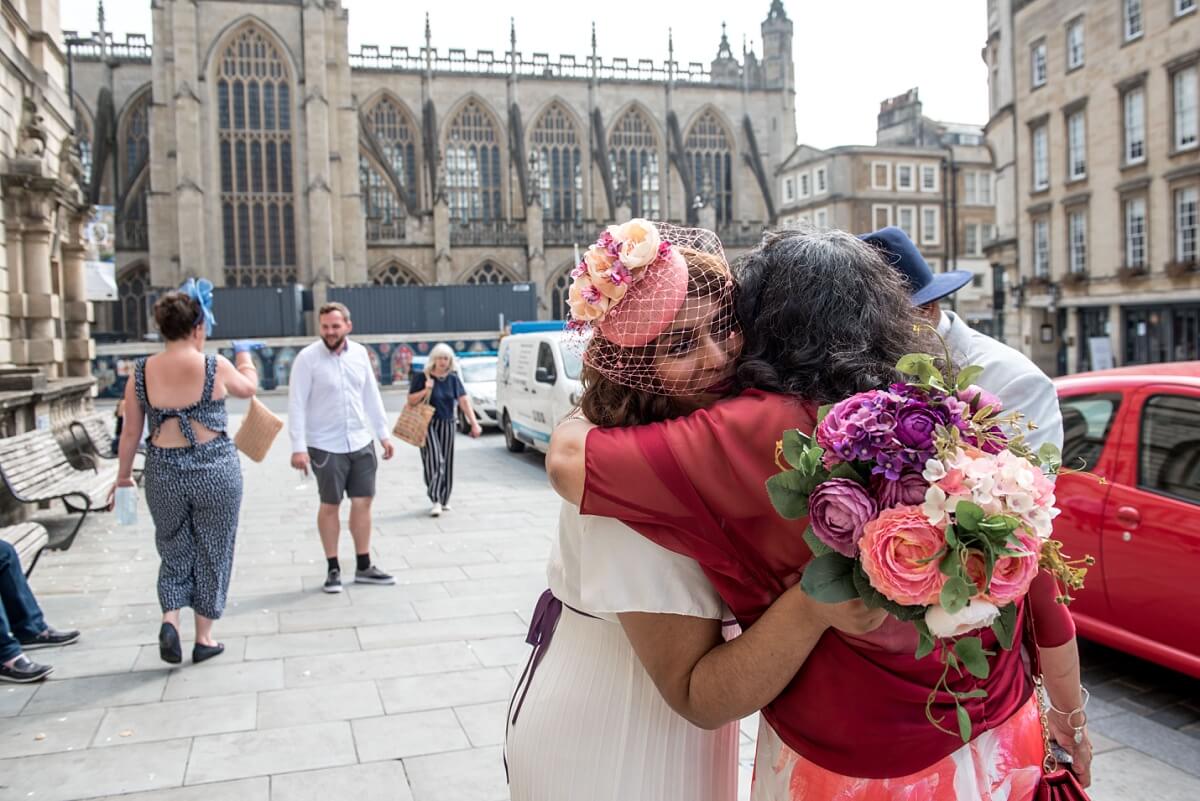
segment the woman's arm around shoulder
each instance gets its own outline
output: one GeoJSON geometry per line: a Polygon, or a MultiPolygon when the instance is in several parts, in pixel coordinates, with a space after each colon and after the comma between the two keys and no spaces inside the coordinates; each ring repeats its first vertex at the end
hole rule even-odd
{"type": "Polygon", "coordinates": [[[236,357],[238,361],[236,366],[222,355],[217,355],[217,377],[224,384],[227,394],[239,398],[250,398],[255,396],[258,386],[258,375],[257,370],[249,353],[239,353],[236,357]]]}

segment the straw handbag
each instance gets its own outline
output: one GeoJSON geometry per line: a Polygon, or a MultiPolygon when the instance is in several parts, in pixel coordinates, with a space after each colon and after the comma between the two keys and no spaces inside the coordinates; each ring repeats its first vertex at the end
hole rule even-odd
{"type": "Polygon", "coordinates": [[[234,438],[235,446],[255,462],[263,461],[274,440],[284,425],[283,421],[256,398],[252,398],[246,415],[234,438]]]}
{"type": "Polygon", "coordinates": [[[393,433],[398,439],[422,449],[426,444],[428,429],[435,410],[428,398],[421,403],[413,405],[406,403],[393,429],[393,433]]]}

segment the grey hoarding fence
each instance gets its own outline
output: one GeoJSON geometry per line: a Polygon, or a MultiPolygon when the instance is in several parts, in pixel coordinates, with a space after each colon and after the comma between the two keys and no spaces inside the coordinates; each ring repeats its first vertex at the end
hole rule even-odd
{"type": "Polygon", "coordinates": [[[490,331],[499,329],[502,321],[537,319],[537,292],[533,283],[510,284],[484,285],[332,287],[328,292],[328,300],[344,303],[351,311],[356,334],[416,333],[454,331],[490,331]]]}
{"type": "Polygon", "coordinates": [[[305,332],[303,309],[303,290],[299,285],[291,284],[280,287],[256,287],[218,288],[214,290],[213,311],[217,324],[214,334],[222,339],[233,338],[303,336],[305,332]]]}

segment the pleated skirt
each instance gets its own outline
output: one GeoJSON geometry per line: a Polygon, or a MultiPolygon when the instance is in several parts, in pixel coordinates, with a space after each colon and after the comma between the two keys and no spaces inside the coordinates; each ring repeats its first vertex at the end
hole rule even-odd
{"type": "Polygon", "coordinates": [[[531,682],[515,724],[508,717],[507,760],[512,801],[735,801],[737,794],[738,725],[734,722],[714,731],[701,730],[674,712],[662,699],[618,623],[585,617],[565,608],[551,643],[531,682]]]}

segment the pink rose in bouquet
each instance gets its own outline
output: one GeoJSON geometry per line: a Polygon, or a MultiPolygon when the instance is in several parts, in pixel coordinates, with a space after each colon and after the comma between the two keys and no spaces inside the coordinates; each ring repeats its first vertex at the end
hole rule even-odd
{"type": "Polygon", "coordinates": [[[824,543],[844,556],[853,557],[858,553],[858,542],[863,532],[863,526],[877,514],[877,504],[862,485],[852,479],[834,478],[821,483],[812,494],[809,501],[809,515],[814,534],[824,543]]]}
{"type": "Polygon", "coordinates": [[[1023,597],[1039,571],[1039,555],[1041,551],[1041,542],[1036,536],[1023,529],[1018,529],[1014,534],[1021,543],[1022,548],[1026,553],[1020,556],[1003,556],[996,561],[987,597],[996,605],[1002,607],[1023,597]]]}
{"type": "Polygon", "coordinates": [[[945,526],[930,523],[920,507],[903,506],[885,510],[875,519],[866,524],[859,546],[860,560],[871,585],[890,600],[903,605],[921,606],[936,603],[946,577],[939,569],[938,554],[945,544],[945,526]]]}

